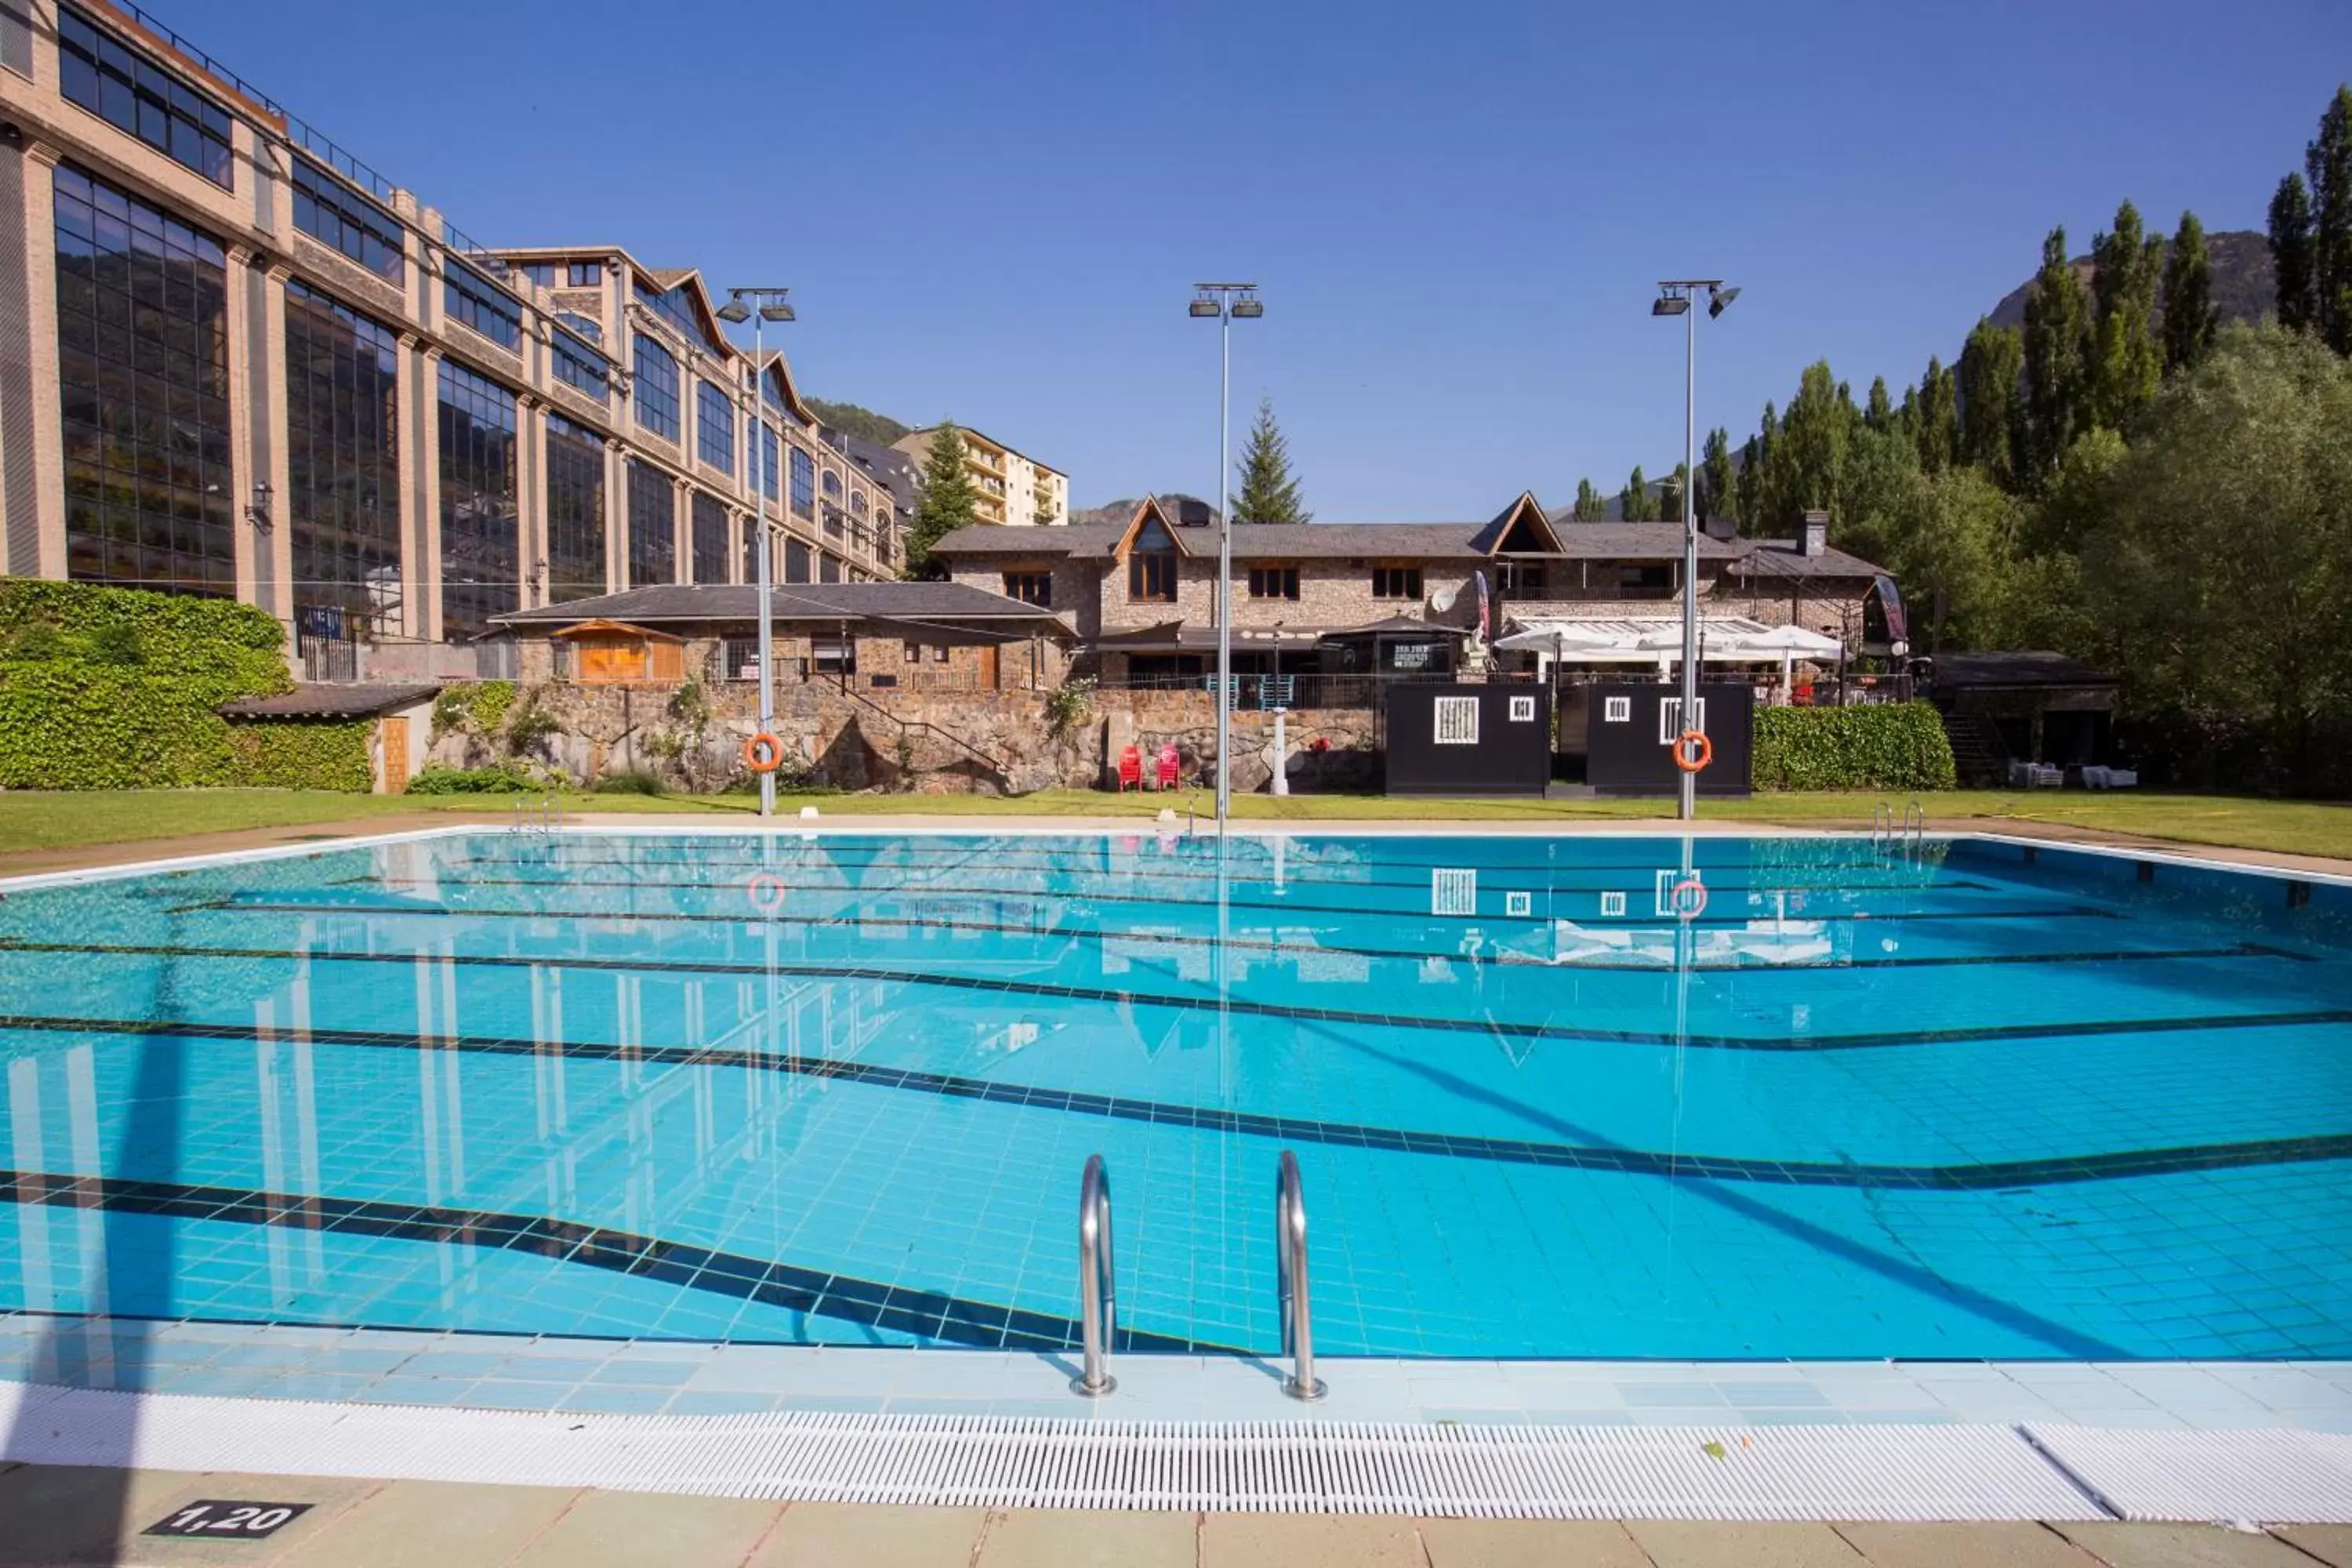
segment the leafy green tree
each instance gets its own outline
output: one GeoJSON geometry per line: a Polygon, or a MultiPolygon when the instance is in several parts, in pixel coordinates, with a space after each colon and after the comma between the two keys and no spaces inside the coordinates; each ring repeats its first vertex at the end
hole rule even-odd
{"type": "Polygon", "coordinates": [[[1573,513],[1574,520],[1579,522],[1598,522],[1606,519],[1608,500],[1588,479],[1580,479],[1573,513]]]}
{"type": "Polygon", "coordinates": [[[2162,352],[2156,331],[2156,302],[2161,261],[2162,239],[2149,240],[2135,205],[2126,199],[2118,208],[2113,230],[2095,237],[2093,247],[2093,345],[2089,369],[2091,420],[2112,428],[2124,428],[2154,395],[2162,372],[2162,352]]]}
{"type": "Polygon", "coordinates": [[[1802,510],[1829,508],[1834,530],[1842,471],[1859,416],[1843,386],[1835,381],[1827,361],[1818,361],[1802,373],[1799,390],[1785,414],[1772,458],[1773,503],[1777,514],[1759,521],[1757,525],[1767,532],[1792,527],[1802,510]]]}
{"type": "Polygon", "coordinates": [[[1739,479],[1738,514],[1743,532],[1752,534],[1766,532],[1776,511],[1772,478],[1779,436],[1779,419],[1774,405],[1768,400],[1762,414],[1758,435],[1748,443],[1739,479]]]}
{"type": "Polygon", "coordinates": [[[1921,468],[1927,473],[1937,473],[1958,461],[1960,442],[1958,377],[1953,370],[1943,365],[1939,358],[1932,355],[1919,386],[1914,437],[1921,468]]]}
{"type": "Polygon", "coordinates": [[[1237,468],[1241,486],[1234,505],[1234,523],[1304,524],[1311,521],[1311,514],[1304,508],[1298,494],[1298,481],[1290,470],[1286,440],[1276,425],[1270,398],[1262,398],[1242,459],[1237,468]]]}
{"type": "Polygon", "coordinates": [[[2268,240],[2275,272],[2276,311],[2280,324],[2292,331],[2309,331],[2315,325],[2315,264],[2311,204],[2302,175],[2291,173],[2281,181],[2268,208],[2268,240]]]}
{"type": "Polygon", "coordinates": [[[2032,515],[2026,530],[2026,545],[2034,551],[2079,553],[2084,540],[2105,515],[2110,478],[2128,453],[2125,438],[2112,428],[2095,427],[2075,439],[2032,515]]]}
{"type": "Polygon", "coordinates": [[[1642,468],[1638,464],[1633,469],[1626,487],[1621,495],[1620,519],[1626,521],[1652,521],[1651,498],[1642,468]]]}
{"type": "Polygon", "coordinates": [[[2325,342],[2339,354],[2352,353],[2352,86],[2340,85],[2321,119],[2318,135],[2307,147],[2306,168],[2313,210],[2312,278],[2315,323],[2325,342]]]}
{"type": "Polygon", "coordinates": [[[1677,463],[1674,473],[1660,483],[1653,521],[1685,521],[1685,489],[1690,479],[1687,464],[1677,463]]]}
{"type": "Polygon", "coordinates": [[[2220,314],[2212,300],[2210,259],[2204,232],[2194,212],[2184,211],[2167,256],[2163,281],[2162,328],[2164,365],[2167,374],[2197,367],[2208,356],[2219,326],[2220,314]]]}
{"type": "Polygon", "coordinates": [[[2127,676],[2127,713],[2176,719],[2205,732],[2247,731],[2262,744],[2263,785],[2309,790],[2324,764],[2341,768],[2340,748],[2322,742],[2352,696],[2352,364],[2305,334],[2228,327],[2205,364],[2168,383],[2102,488],[2101,520],[2085,539],[2080,579],[2113,667],[2127,676]]]}
{"type": "Polygon", "coordinates": [[[2085,289],[2068,258],[2063,226],[2053,229],[2045,239],[2041,268],[2029,288],[2023,343],[2027,439],[2021,479],[2036,489],[2050,476],[2076,434],[2094,421],[2087,370],[2091,357],[2093,321],[2085,289]]]}
{"type": "Polygon", "coordinates": [[[1997,327],[1982,318],[1969,334],[1959,360],[1958,395],[1960,415],[1958,461],[1981,468],[1993,482],[2009,490],[2019,488],[2019,452],[2022,411],[2020,393],[2023,362],[2022,338],[2015,329],[1997,327]]]}
{"type": "Polygon", "coordinates": [[[1718,427],[1708,433],[1703,445],[1698,487],[1698,500],[1701,518],[1738,519],[1737,477],[1726,429],[1718,427]]]}
{"type": "Polygon", "coordinates": [[[1865,426],[1874,431],[1884,432],[1891,428],[1895,418],[1895,409],[1885,380],[1882,376],[1874,376],[1868,392],[1863,416],[1865,426]]]}
{"type": "Polygon", "coordinates": [[[1874,430],[1865,426],[1853,433],[1841,477],[1840,492],[1833,511],[1839,547],[1882,563],[1890,562],[1919,513],[1922,479],[1918,449],[1897,430],[1874,430]]]}
{"type": "Polygon", "coordinates": [[[966,467],[966,448],[958,426],[944,419],[934,430],[922,468],[921,489],[915,512],[907,532],[905,576],[910,580],[942,575],[931,554],[932,546],[948,534],[978,522],[978,494],[966,467]]]}

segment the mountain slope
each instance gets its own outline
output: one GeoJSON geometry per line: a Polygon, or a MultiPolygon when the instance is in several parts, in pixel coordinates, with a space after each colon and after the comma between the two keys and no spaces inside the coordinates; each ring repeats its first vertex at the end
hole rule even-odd
{"type": "MultiPolygon", "coordinates": [[[[2224,321],[2255,321],[2275,306],[2275,272],[2265,235],[2251,231],[2228,231],[2207,236],[2212,275],[2212,296],[2224,321]]],[[[1990,319],[1996,327],[2022,327],[2030,279],[2003,298],[1991,310],[1990,319]]],[[[2095,273],[2088,256],[2075,258],[2072,264],[2087,286],[2095,273]]]]}
{"type": "Polygon", "coordinates": [[[850,403],[837,403],[814,397],[803,399],[824,425],[880,446],[890,446],[913,429],[887,416],[850,403]]]}

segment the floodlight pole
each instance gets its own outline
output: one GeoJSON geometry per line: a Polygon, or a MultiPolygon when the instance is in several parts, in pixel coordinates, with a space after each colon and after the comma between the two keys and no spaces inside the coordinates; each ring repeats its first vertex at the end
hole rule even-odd
{"type": "Polygon", "coordinates": [[[1220,837],[1225,833],[1230,812],[1232,670],[1231,623],[1232,583],[1232,531],[1229,457],[1230,326],[1238,295],[1252,306],[1242,313],[1254,318],[1263,311],[1255,300],[1255,285],[1248,283],[1201,283],[1195,285],[1194,316],[1214,313],[1220,322],[1221,348],[1219,476],[1219,573],[1215,600],[1218,626],[1217,710],[1216,820],[1220,837]]]}
{"type": "MultiPolygon", "coordinates": [[[[759,379],[765,374],[763,325],[772,311],[781,321],[793,319],[782,288],[731,289],[730,304],[721,310],[722,319],[739,321],[748,313],[754,326],[755,348],[746,436],[745,471],[756,470],[752,484],[755,504],[755,592],[758,661],[757,733],[773,735],[774,693],[772,661],[772,572],[763,491],[769,479],[764,451],[763,391],[759,379]]],[[[773,768],[759,772],[760,814],[764,820],[774,816],[775,781],[773,768]]],[[[778,461],[783,461],[785,446],[780,430],[778,461]]]]}
{"type": "MultiPolygon", "coordinates": [[[[1697,693],[1699,646],[1696,598],[1698,528],[1696,508],[1695,396],[1696,319],[1699,290],[1707,291],[1709,315],[1718,315],[1739,292],[1718,279],[1660,280],[1661,295],[1653,314],[1681,314],[1686,318],[1685,452],[1681,484],[1685,524],[1682,593],[1682,659],[1679,695],[1680,724],[1673,742],[1674,755],[1679,765],[1686,752],[1678,736],[1701,728],[1697,693]]],[[[1696,816],[1696,771],[1678,766],[1678,819],[1690,822],[1696,816]]]]}

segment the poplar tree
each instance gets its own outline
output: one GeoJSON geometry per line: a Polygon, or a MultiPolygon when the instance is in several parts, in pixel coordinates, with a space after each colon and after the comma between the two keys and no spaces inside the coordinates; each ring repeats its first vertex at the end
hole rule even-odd
{"type": "Polygon", "coordinates": [[[2309,331],[2315,325],[2315,311],[2311,203],[2301,174],[2290,174],[2281,181],[2268,208],[2268,240],[2275,271],[2277,316],[2281,325],[2292,331],[2309,331]]]}
{"type": "Polygon", "coordinates": [[[2313,321],[2324,341],[2339,354],[2352,353],[2352,86],[2340,85],[2321,119],[2318,136],[2307,146],[2306,167],[2312,209],[2311,259],[2313,321]]]}
{"type": "Polygon", "coordinates": [[[1289,468],[1286,440],[1276,422],[1270,398],[1263,397],[1241,462],[1236,466],[1240,482],[1233,521],[1237,524],[1302,524],[1311,521],[1311,514],[1304,508],[1298,494],[1298,482],[1289,468]]]}
{"type": "Polygon", "coordinates": [[[1703,446],[1698,493],[1700,518],[1738,519],[1737,477],[1726,429],[1718,427],[1709,432],[1703,446]]]}
{"type": "Polygon", "coordinates": [[[1868,392],[1863,417],[1867,427],[1877,432],[1885,432],[1892,427],[1895,416],[1893,404],[1884,376],[1874,376],[1868,392]]]}
{"type": "Polygon", "coordinates": [[[1959,435],[1958,380],[1953,370],[1943,365],[1938,358],[1932,355],[1919,387],[1915,441],[1922,471],[1931,474],[1939,472],[1958,460],[1959,435]]]}
{"type": "Polygon", "coordinates": [[[2212,302],[2210,260],[2203,228],[2193,212],[2184,211],[2166,259],[2163,283],[2162,328],[2164,366],[2167,373],[2195,369],[2210,353],[2219,325],[2219,311],[2212,302]]]}
{"type": "Polygon", "coordinates": [[[2041,268],[2028,290],[2023,346],[2027,437],[2020,478],[2028,487],[2038,488],[2055,470],[2073,437],[2092,423],[2086,375],[2093,322],[2086,290],[2068,258],[2063,226],[2053,229],[2045,239],[2041,268]]]}
{"type": "Polygon", "coordinates": [[[1980,468],[1998,486],[2013,490],[2019,487],[2021,432],[2022,413],[2020,387],[2023,360],[2022,339],[2016,329],[1995,326],[1982,318],[1968,337],[1959,363],[1958,386],[1960,419],[1958,452],[1961,463],[1980,468]]]}
{"type": "Polygon", "coordinates": [[[1627,521],[1644,521],[1652,520],[1647,485],[1642,468],[1637,464],[1633,469],[1626,487],[1621,495],[1621,520],[1627,521]]]}
{"type": "Polygon", "coordinates": [[[1772,456],[1773,500],[1778,514],[1758,521],[1758,526],[1775,529],[1791,524],[1802,510],[1833,508],[1839,495],[1843,472],[1857,416],[1846,387],[1836,382],[1826,360],[1817,362],[1802,373],[1799,391],[1784,416],[1772,456]]]}
{"type": "Polygon", "coordinates": [[[1605,520],[1607,510],[1607,498],[1594,487],[1589,479],[1580,479],[1573,513],[1574,520],[1579,522],[1597,522],[1605,520]]]}
{"type": "Polygon", "coordinates": [[[2093,245],[2095,315],[2089,379],[2091,422],[2115,429],[2122,429],[2154,396],[2162,372],[2162,352],[2155,331],[2156,300],[2162,240],[2149,240],[2135,205],[2126,199],[2117,209],[2113,231],[2097,235],[2093,245]]]}
{"type": "Polygon", "coordinates": [[[938,575],[929,552],[946,534],[978,523],[978,492],[966,468],[966,448],[959,429],[951,421],[943,421],[934,428],[923,465],[920,491],[914,515],[905,536],[905,576],[910,580],[938,575]]]}

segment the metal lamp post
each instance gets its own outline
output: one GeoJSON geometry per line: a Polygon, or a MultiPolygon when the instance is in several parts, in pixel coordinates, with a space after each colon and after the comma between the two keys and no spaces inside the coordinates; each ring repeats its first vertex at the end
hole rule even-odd
{"type": "MultiPolygon", "coordinates": [[[[772,733],[774,710],[772,669],[772,577],[771,548],[763,491],[768,479],[761,437],[765,429],[759,377],[764,374],[763,327],[768,321],[788,322],[796,319],[793,306],[785,302],[787,288],[751,287],[730,289],[730,302],[716,312],[721,320],[737,324],[752,320],[755,337],[753,384],[750,391],[746,468],[758,468],[752,486],[755,502],[755,568],[758,655],[758,725],[760,733],[772,733]]],[[[760,773],[760,812],[763,818],[773,816],[775,797],[773,771],[760,773]]],[[[778,458],[782,464],[783,443],[780,431],[778,458]]]]}
{"type": "Polygon", "coordinates": [[[1255,283],[1196,283],[1196,294],[1188,310],[1192,319],[1218,319],[1221,328],[1220,446],[1219,465],[1219,573],[1216,599],[1218,626],[1216,818],[1221,838],[1230,816],[1230,713],[1232,703],[1231,597],[1231,504],[1229,451],[1230,323],[1233,319],[1261,319],[1264,306],[1256,298],[1255,283]]]}
{"type": "MultiPolygon", "coordinates": [[[[1685,530],[1683,577],[1683,633],[1679,710],[1681,723],[1677,734],[1702,728],[1696,694],[1699,655],[1696,601],[1698,526],[1696,512],[1695,392],[1696,381],[1696,315],[1690,309],[1698,289],[1708,291],[1708,317],[1719,317],[1739,293],[1738,287],[1727,287],[1721,279],[1660,280],[1660,297],[1653,303],[1653,316],[1683,316],[1686,322],[1685,451],[1682,484],[1685,530]]],[[[1680,768],[1678,817],[1685,821],[1695,819],[1696,773],[1680,768]]],[[[1683,747],[1678,738],[1674,743],[1678,763],[1683,757],[1683,747]]]]}

